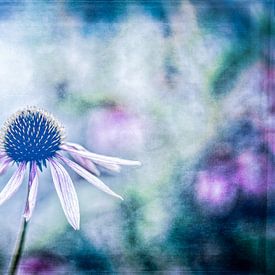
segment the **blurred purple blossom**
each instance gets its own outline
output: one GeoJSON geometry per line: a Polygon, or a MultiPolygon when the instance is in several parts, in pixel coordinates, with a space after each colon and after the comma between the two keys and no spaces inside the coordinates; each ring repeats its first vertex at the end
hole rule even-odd
{"type": "Polygon", "coordinates": [[[35,254],[30,255],[26,257],[21,261],[19,269],[18,275],[24,275],[29,274],[27,275],[38,274],[42,275],[55,274],[67,274],[71,271],[72,267],[68,266],[69,265],[64,262],[64,260],[57,256],[51,253],[47,252],[42,252],[40,251],[35,254]]]}
{"type": "Polygon", "coordinates": [[[211,210],[226,212],[230,209],[233,203],[236,196],[236,186],[226,176],[221,174],[216,171],[212,170],[213,171],[200,171],[198,174],[196,186],[196,196],[198,201],[203,207],[206,206],[208,210],[213,211],[211,210]]]}
{"type": "Polygon", "coordinates": [[[237,159],[238,166],[238,170],[237,175],[239,185],[241,189],[245,194],[250,195],[256,195],[261,196],[267,192],[267,187],[271,185],[273,179],[272,169],[272,165],[266,154],[253,152],[252,150],[246,150],[239,155],[237,159]]]}
{"type": "Polygon", "coordinates": [[[229,142],[219,142],[214,145],[208,152],[205,160],[203,161],[204,165],[199,170],[197,175],[196,186],[196,198],[199,204],[210,212],[221,213],[225,213],[231,209],[235,200],[237,192],[236,177],[236,164],[234,160],[233,153],[233,149],[229,142]]]}
{"type": "Polygon", "coordinates": [[[118,107],[110,107],[98,110],[92,113],[89,120],[88,124],[87,137],[88,146],[104,153],[125,152],[127,153],[139,150],[143,146],[145,139],[144,130],[145,126],[141,118],[125,109],[118,107]]]}
{"type": "MultiPolygon", "coordinates": [[[[217,213],[221,212],[223,213],[231,209],[237,196],[242,194],[246,196],[263,196],[268,191],[275,190],[272,186],[274,182],[274,167],[271,156],[269,155],[268,151],[264,150],[263,144],[266,142],[270,149],[274,151],[274,136],[269,135],[265,132],[260,131],[254,138],[254,145],[257,145],[257,149],[246,142],[243,146],[235,146],[240,144],[239,139],[246,139],[243,135],[244,131],[242,127],[241,134],[236,135],[227,142],[217,142],[210,147],[207,152],[205,158],[202,162],[197,175],[195,186],[195,196],[198,202],[203,208],[206,206],[208,211],[217,213]]],[[[249,137],[253,136],[249,133],[249,137]]]]}
{"type": "Polygon", "coordinates": [[[203,208],[206,207],[209,212],[224,213],[231,209],[239,191],[248,196],[262,196],[266,194],[266,192],[274,190],[273,186],[275,177],[272,161],[266,152],[258,152],[248,148],[239,153],[235,157],[231,156],[229,152],[226,148],[222,150],[222,146],[218,146],[212,150],[213,154],[207,158],[207,162],[206,167],[198,172],[195,189],[196,194],[195,195],[198,202],[203,208]]]}

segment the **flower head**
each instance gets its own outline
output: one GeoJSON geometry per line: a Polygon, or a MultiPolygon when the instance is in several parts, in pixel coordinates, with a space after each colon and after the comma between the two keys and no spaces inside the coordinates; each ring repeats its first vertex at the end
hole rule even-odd
{"type": "Polygon", "coordinates": [[[0,173],[4,173],[11,164],[16,163],[18,167],[0,194],[0,205],[12,196],[18,189],[22,183],[28,165],[29,166],[28,197],[24,214],[27,221],[30,219],[36,202],[37,191],[38,187],[38,175],[41,170],[49,164],[54,184],[63,209],[68,222],[72,225],[74,229],[79,229],[80,220],[78,199],[76,193],[72,180],[66,170],[61,163],[64,163],[89,182],[96,186],[99,189],[109,194],[122,199],[122,197],[115,193],[100,180],[96,176],[101,175],[97,167],[99,165],[116,172],[120,171],[120,165],[140,165],[140,162],[105,156],[90,152],[80,145],[73,143],[68,143],[64,142],[64,130],[61,124],[49,113],[41,109],[34,107],[29,107],[14,114],[5,124],[1,131],[0,150],[0,173]],[[59,154],[63,151],[68,152],[75,161],[69,159],[59,154]]]}
{"type": "Polygon", "coordinates": [[[63,129],[59,122],[46,112],[40,109],[32,107],[18,112],[9,119],[6,122],[2,132],[2,143],[3,149],[7,156],[17,163],[24,162],[35,162],[42,171],[42,165],[46,165],[46,160],[54,156],[57,151],[58,151],[63,139],[63,129]]]}

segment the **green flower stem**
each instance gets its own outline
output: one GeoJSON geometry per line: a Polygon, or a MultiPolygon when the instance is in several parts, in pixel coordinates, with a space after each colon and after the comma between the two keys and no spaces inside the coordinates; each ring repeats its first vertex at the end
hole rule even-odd
{"type": "Polygon", "coordinates": [[[15,248],[14,253],[11,260],[8,273],[10,275],[15,275],[17,271],[18,266],[21,258],[24,246],[27,229],[28,222],[26,220],[24,216],[22,219],[22,220],[15,248]]]}
{"type": "MultiPolygon", "coordinates": [[[[16,274],[20,260],[22,256],[25,240],[27,230],[28,226],[28,223],[26,219],[23,214],[23,216],[21,221],[21,225],[19,230],[15,248],[10,263],[8,273],[10,275],[16,275],[16,274]]],[[[25,211],[28,205],[28,200],[31,184],[31,176],[29,176],[28,188],[27,193],[25,208],[25,211]]],[[[31,175],[32,164],[30,161],[29,170],[29,174],[31,175]]]]}

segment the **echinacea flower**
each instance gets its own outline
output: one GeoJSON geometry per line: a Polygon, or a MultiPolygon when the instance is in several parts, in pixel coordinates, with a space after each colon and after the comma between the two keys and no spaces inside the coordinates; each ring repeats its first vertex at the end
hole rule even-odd
{"type": "Polygon", "coordinates": [[[99,175],[99,171],[96,166],[98,165],[113,171],[120,171],[120,165],[140,165],[140,162],[105,156],[90,152],[83,147],[77,144],[64,142],[64,129],[58,121],[49,113],[41,109],[34,107],[29,107],[12,115],[6,122],[1,132],[0,163],[0,173],[4,173],[11,164],[16,163],[18,167],[0,194],[0,205],[10,198],[18,189],[22,183],[28,164],[29,166],[28,197],[24,213],[24,216],[27,222],[31,217],[35,206],[38,187],[38,183],[39,169],[42,173],[43,168],[49,164],[55,188],[67,219],[74,229],[79,229],[80,218],[78,198],[72,181],[68,173],[63,166],[62,162],[68,166],[82,177],[102,191],[121,199],[123,198],[114,192],[99,179],[94,175],[99,175]],[[60,154],[65,151],[69,153],[79,164],[60,154]]]}

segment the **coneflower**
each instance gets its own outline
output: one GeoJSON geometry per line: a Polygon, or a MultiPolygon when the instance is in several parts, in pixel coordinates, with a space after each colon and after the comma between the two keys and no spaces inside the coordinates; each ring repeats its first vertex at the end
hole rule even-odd
{"type": "Polygon", "coordinates": [[[6,122],[1,132],[0,165],[0,173],[4,173],[10,165],[16,163],[18,167],[0,194],[0,205],[10,198],[18,189],[22,183],[28,166],[29,168],[28,197],[24,213],[24,217],[27,222],[31,218],[36,201],[38,186],[38,176],[48,164],[50,167],[54,185],[66,217],[68,221],[75,230],[79,229],[80,220],[79,205],[77,195],[72,181],[68,173],[63,166],[62,163],[67,165],[82,177],[99,189],[111,195],[122,199],[122,197],[115,193],[98,178],[99,174],[98,165],[113,171],[119,171],[121,165],[140,165],[140,162],[105,156],[90,152],[80,145],[73,143],[64,142],[64,128],[51,114],[39,108],[33,107],[29,107],[12,115],[6,122]],[[60,154],[67,151],[79,164],[60,154]]]}

